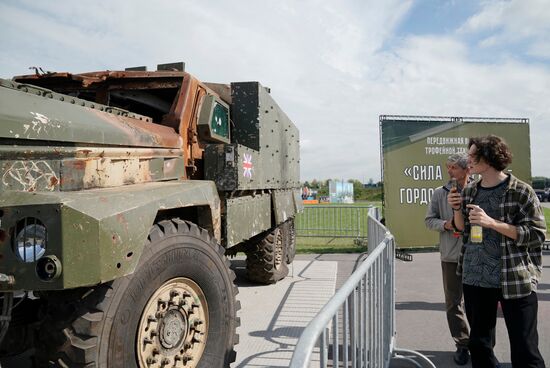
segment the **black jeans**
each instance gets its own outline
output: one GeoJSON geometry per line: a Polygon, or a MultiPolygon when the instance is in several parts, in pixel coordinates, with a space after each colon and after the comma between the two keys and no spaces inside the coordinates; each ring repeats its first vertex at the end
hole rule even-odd
{"type": "Polygon", "coordinates": [[[501,289],[485,288],[477,287],[464,284],[463,289],[466,313],[471,329],[470,333],[469,348],[471,356],[472,368],[486,368],[495,367],[497,362],[493,350],[493,338],[495,331],[497,312],[497,304],[500,300],[510,342],[512,367],[544,368],[545,364],[538,348],[537,315],[538,309],[538,301],[536,293],[532,292],[529,296],[517,299],[503,299],[501,289]]]}

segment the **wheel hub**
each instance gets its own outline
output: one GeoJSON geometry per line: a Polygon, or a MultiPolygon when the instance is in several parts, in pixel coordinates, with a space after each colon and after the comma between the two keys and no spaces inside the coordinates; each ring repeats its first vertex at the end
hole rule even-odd
{"type": "Polygon", "coordinates": [[[187,319],[180,309],[172,309],[167,312],[162,320],[160,328],[160,342],[166,349],[170,349],[174,347],[179,344],[182,338],[186,335],[187,329],[187,319]]]}
{"type": "Polygon", "coordinates": [[[187,367],[192,368],[197,365],[205,349],[208,329],[208,308],[205,296],[200,287],[190,279],[184,278],[175,278],[166,282],[151,296],[146,305],[139,323],[136,349],[140,368],[187,367]]]}

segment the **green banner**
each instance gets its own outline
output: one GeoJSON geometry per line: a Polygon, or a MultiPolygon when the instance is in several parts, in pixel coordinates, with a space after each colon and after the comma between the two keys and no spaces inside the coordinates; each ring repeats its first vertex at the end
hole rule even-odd
{"type": "Polygon", "coordinates": [[[447,156],[457,153],[467,152],[467,145],[470,137],[494,134],[504,138],[508,144],[513,154],[513,162],[507,169],[521,180],[531,183],[531,170],[529,128],[528,119],[491,119],[483,118],[380,116],[380,125],[383,179],[384,185],[384,214],[387,226],[396,239],[398,247],[425,247],[438,246],[438,233],[426,229],[424,222],[427,206],[435,189],[449,180],[446,168],[447,156]]]}

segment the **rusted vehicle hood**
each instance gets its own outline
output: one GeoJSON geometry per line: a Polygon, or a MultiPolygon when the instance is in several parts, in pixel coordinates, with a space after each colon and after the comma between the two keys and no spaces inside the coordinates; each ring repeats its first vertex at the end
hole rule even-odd
{"type": "Polygon", "coordinates": [[[62,142],[78,144],[141,147],[170,148],[182,148],[182,141],[178,134],[171,128],[152,123],[150,118],[123,110],[96,104],[73,97],[56,93],[45,89],[4,80],[0,80],[0,139],[13,140],[13,144],[21,144],[23,140],[47,142],[62,142]]]}

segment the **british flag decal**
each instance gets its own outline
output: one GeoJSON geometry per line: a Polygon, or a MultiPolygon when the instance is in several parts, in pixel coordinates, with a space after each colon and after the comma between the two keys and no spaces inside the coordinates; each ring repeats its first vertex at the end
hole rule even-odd
{"type": "Polygon", "coordinates": [[[243,157],[243,176],[248,178],[252,178],[252,172],[253,168],[252,159],[252,155],[244,152],[243,157]]]}

